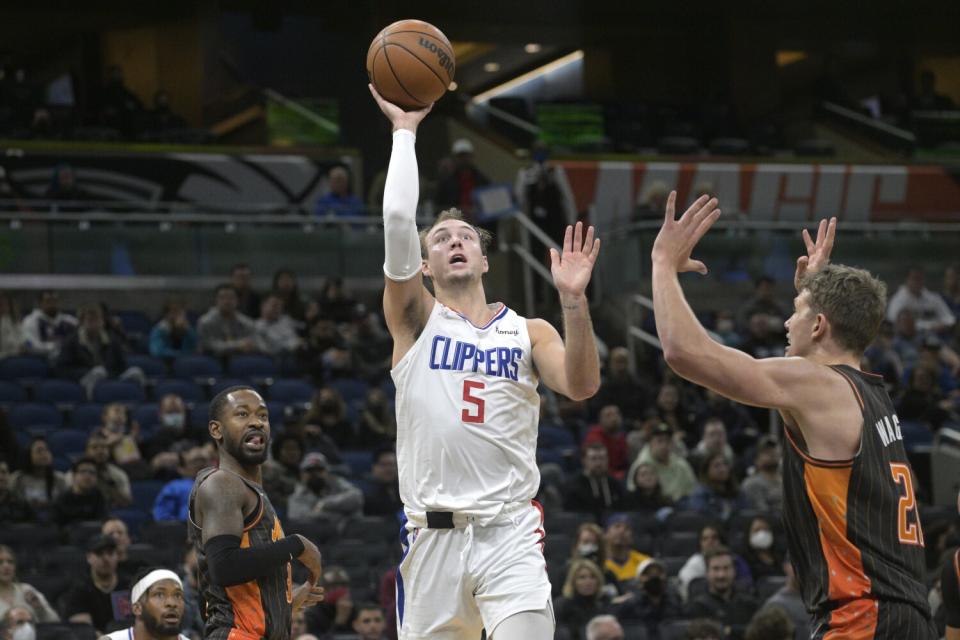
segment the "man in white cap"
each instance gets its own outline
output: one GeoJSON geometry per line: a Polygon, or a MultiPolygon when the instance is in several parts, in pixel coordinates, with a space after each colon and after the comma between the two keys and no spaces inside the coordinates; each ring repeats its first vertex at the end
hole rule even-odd
{"type": "Polygon", "coordinates": [[[474,144],[468,139],[462,138],[455,141],[450,150],[454,158],[454,170],[447,176],[441,179],[437,189],[437,206],[441,209],[446,209],[452,207],[458,208],[463,213],[466,220],[475,224],[473,194],[475,188],[488,185],[491,181],[474,165],[474,144]]]}
{"type": "Polygon", "coordinates": [[[100,640],[190,640],[180,633],[185,608],[182,581],[175,572],[161,568],[149,568],[139,572],[132,582],[130,601],[135,620],[133,626],[113,632],[101,637],[100,640]]]}

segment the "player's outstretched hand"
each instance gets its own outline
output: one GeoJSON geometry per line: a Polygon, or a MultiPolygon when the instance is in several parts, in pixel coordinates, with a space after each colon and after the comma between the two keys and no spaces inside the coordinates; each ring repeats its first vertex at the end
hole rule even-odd
{"type": "Polygon", "coordinates": [[[406,111],[383,98],[371,82],[368,87],[375,100],[383,113],[389,119],[393,126],[393,130],[406,129],[415,133],[420,123],[432,109],[433,103],[423,109],[412,111],[406,111]]]}
{"type": "Polygon", "coordinates": [[[794,281],[796,289],[799,293],[801,280],[808,273],[814,273],[829,263],[830,256],[833,248],[836,230],[837,218],[832,216],[828,221],[824,219],[820,221],[815,242],[813,241],[807,229],[803,229],[802,236],[807,252],[807,256],[801,256],[797,259],[797,263],[794,281]]]}
{"type": "Polygon", "coordinates": [[[316,584],[319,580],[322,574],[321,554],[315,544],[307,538],[299,534],[295,534],[300,538],[303,543],[304,549],[297,559],[307,568],[310,573],[310,580],[311,584],[316,584]]]}
{"type": "Polygon", "coordinates": [[[718,200],[705,195],[698,198],[677,221],[675,217],[676,191],[671,191],[666,202],[664,223],[653,245],[652,258],[654,262],[662,261],[674,267],[678,273],[695,271],[703,275],[707,273],[707,267],[702,261],[690,259],[691,253],[698,242],[720,216],[721,211],[718,207],[718,200]]]}
{"type": "Polygon", "coordinates": [[[324,600],[324,588],[317,586],[308,580],[295,588],[293,594],[293,611],[296,612],[297,610],[311,607],[324,600]]]}
{"type": "Polygon", "coordinates": [[[561,295],[578,296],[583,295],[590,280],[591,274],[599,252],[600,244],[600,239],[595,237],[595,230],[593,226],[588,227],[585,239],[583,235],[583,222],[577,222],[575,226],[567,226],[561,253],[554,249],[550,248],[551,270],[555,285],[561,295]]]}

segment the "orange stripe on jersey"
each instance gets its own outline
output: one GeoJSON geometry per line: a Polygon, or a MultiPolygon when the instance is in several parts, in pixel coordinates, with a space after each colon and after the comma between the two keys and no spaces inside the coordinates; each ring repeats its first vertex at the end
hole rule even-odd
{"type": "Polygon", "coordinates": [[[812,465],[829,468],[846,467],[852,466],[854,458],[836,461],[824,460],[812,457],[808,454],[797,444],[792,435],[789,428],[785,426],[783,430],[789,443],[796,452],[808,463],[812,465]]]}
{"type": "MultiPolygon", "coordinates": [[[[830,622],[831,629],[837,629],[843,633],[843,638],[872,638],[876,622],[875,605],[871,597],[871,582],[865,574],[860,551],[847,537],[847,498],[852,468],[830,468],[805,465],[804,476],[807,494],[818,521],[822,553],[827,564],[828,574],[828,600],[838,602],[863,600],[863,603],[849,602],[832,611],[830,622]],[[867,620],[872,620],[869,635],[858,635],[867,620]],[[874,611],[871,615],[868,605],[874,611]],[[855,635],[845,635],[853,631],[855,635]]],[[[828,634],[824,638],[838,637],[828,634]]]]}
{"type": "Polygon", "coordinates": [[[955,573],[958,580],[958,584],[960,584],[960,549],[955,553],[954,559],[954,563],[955,573]]]}
{"type": "Polygon", "coordinates": [[[878,617],[879,602],[870,598],[862,598],[844,603],[831,613],[830,624],[831,629],[823,636],[823,640],[874,640],[878,617]]]}
{"type": "MultiPolygon", "coordinates": [[[[291,563],[287,562],[286,599],[288,603],[293,603],[292,573],[291,563]]],[[[273,528],[271,532],[271,540],[275,542],[284,538],[283,530],[279,518],[275,517],[273,528]]]]}
{"type": "MultiPolygon", "coordinates": [[[[256,579],[242,584],[225,587],[226,594],[230,601],[233,609],[234,619],[234,627],[230,634],[230,640],[240,640],[249,635],[258,638],[264,637],[266,633],[266,617],[263,609],[260,589],[256,579]],[[235,639],[234,631],[239,634],[235,639]]],[[[249,534],[245,531],[241,539],[241,548],[250,548],[249,534]]]]}
{"type": "Polygon", "coordinates": [[[849,376],[839,369],[834,367],[833,370],[842,376],[848,383],[853,390],[862,410],[865,407],[864,402],[857,387],[849,376]]]}

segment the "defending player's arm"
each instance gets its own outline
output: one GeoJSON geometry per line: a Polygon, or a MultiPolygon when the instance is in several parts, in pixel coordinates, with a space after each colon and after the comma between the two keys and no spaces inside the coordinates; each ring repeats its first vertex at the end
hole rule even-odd
{"type": "MultiPolygon", "coordinates": [[[[419,124],[429,111],[430,107],[419,111],[407,112],[386,101],[370,85],[370,90],[381,109],[393,125],[393,145],[386,178],[383,205],[385,252],[384,272],[385,276],[384,308],[386,324],[395,341],[404,342],[419,333],[429,316],[434,300],[423,284],[421,248],[415,219],[419,193],[419,175],[415,150],[416,131],[419,124]]],[[[410,345],[397,345],[404,352],[410,345]]]]}
{"type": "Polygon", "coordinates": [[[941,570],[941,589],[943,601],[943,607],[946,614],[946,640],[960,640],[960,562],[959,551],[948,556],[941,570]]]}
{"type": "Polygon", "coordinates": [[[577,223],[575,228],[567,226],[562,253],[551,248],[551,270],[559,293],[563,316],[565,340],[561,339],[557,331],[548,323],[539,319],[528,320],[528,328],[531,338],[534,361],[541,378],[548,387],[575,400],[587,399],[596,393],[600,384],[599,359],[585,292],[599,251],[600,240],[594,238],[594,228],[589,226],[584,240],[582,233],[582,223],[577,223]]]}
{"type": "Polygon", "coordinates": [[[252,496],[250,489],[237,477],[225,472],[218,472],[210,476],[198,489],[196,509],[201,520],[202,540],[212,583],[222,587],[227,587],[251,581],[268,574],[279,564],[297,558],[309,569],[314,584],[320,576],[320,556],[314,544],[297,534],[271,543],[254,547],[240,548],[243,531],[243,507],[252,496]]]}

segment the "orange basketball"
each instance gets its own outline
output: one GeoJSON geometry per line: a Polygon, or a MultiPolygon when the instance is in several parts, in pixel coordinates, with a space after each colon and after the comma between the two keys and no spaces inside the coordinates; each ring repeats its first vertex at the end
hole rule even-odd
{"type": "Polygon", "coordinates": [[[450,86],[453,81],[455,70],[455,59],[451,43],[440,30],[425,21],[408,19],[396,22],[383,29],[373,40],[368,51],[366,65],[370,80],[383,98],[407,110],[420,109],[439,99],[450,86]]]}

